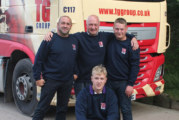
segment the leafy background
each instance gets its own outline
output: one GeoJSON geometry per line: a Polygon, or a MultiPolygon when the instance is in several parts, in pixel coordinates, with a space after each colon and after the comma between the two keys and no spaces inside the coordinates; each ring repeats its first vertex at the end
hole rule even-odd
{"type": "Polygon", "coordinates": [[[167,10],[168,8],[167,14],[167,18],[169,25],[170,23],[171,29],[171,41],[170,46],[167,50],[165,54],[165,71],[164,78],[166,83],[165,86],[165,93],[167,93],[173,98],[177,100],[179,100],[179,0],[167,0],[167,10]]]}

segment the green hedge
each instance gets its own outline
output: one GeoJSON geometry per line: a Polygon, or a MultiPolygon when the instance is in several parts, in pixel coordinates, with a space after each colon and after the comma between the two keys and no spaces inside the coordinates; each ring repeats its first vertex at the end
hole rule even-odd
{"type": "MultiPolygon", "coordinates": [[[[167,14],[168,22],[171,26],[171,43],[169,49],[168,48],[165,54],[165,60],[166,58],[165,65],[165,71],[164,78],[166,83],[165,86],[165,91],[173,96],[177,96],[173,94],[175,94],[175,91],[179,91],[179,0],[168,0],[167,3],[167,7],[168,11],[167,14]]],[[[176,98],[178,99],[179,94],[176,95],[178,96],[174,98],[176,98]]]]}

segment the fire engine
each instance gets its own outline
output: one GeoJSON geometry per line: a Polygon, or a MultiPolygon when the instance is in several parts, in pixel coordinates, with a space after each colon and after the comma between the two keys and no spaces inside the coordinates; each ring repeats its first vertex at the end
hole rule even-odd
{"type": "MultiPolygon", "coordinates": [[[[56,30],[56,21],[60,16],[65,15],[70,16],[73,25],[71,33],[86,31],[86,20],[89,15],[94,14],[99,16],[100,22],[100,31],[113,32],[112,26],[115,19],[119,17],[122,17],[126,19],[128,23],[128,33],[134,34],[138,41],[140,48],[140,71],[134,86],[133,99],[135,99],[158,95],[162,93],[164,89],[164,81],[163,77],[164,71],[164,56],[163,54],[169,46],[170,42],[170,27],[167,21],[167,17],[166,0],[0,0],[0,92],[4,94],[4,101],[7,102],[14,100],[17,107],[21,112],[28,115],[32,115],[38,101],[40,94],[40,88],[36,87],[33,77],[32,68],[34,61],[35,55],[42,40],[47,32],[56,30]]],[[[68,106],[73,106],[76,100],[71,99],[68,106]]],[[[56,105],[55,96],[50,105],[56,105]]]]}

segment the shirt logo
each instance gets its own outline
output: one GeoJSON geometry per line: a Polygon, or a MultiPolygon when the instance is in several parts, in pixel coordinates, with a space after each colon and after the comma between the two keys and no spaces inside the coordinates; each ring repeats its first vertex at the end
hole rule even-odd
{"type": "Polygon", "coordinates": [[[75,50],[76,50],[76,45],[74,44],[72,44],[72,49],[75,50]]]}
{"type": "Polygon", "coordinates": [[[105,110],[106,108],[106,103],[101,103],[101,110],[105,110]]]}
{"type": "Polygon", "coordinates": [[[121,53],[124,54],[126,54],[126,48],[122,48],[122,49],[121,53]]]}
{"type": "Polygon", "coordinates": [[[99,47],[103,47],[103,42],[101,41],[97,42],[99,43],[99,47]]]}

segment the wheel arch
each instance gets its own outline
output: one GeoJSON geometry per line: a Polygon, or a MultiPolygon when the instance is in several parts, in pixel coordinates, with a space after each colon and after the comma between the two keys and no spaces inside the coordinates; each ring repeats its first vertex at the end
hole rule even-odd
{"type": "Polygon", "coordinates": [[[30,50],[30,53],[29,50],[23,51],[22,51],[18,49],[17,49],[15,50],[11,53],[11,55],[7,61],[7,63],[5,75],[5,80],[4,97],[5,95],[4,100],[6,102],[11,102],[13,101],[12,86],[12,77],[13,75],[14,69],[19,60],[27,58],[29,58],[32,63],[34,63],[35,54],[34,56],[33,54],[30,50]]]}

